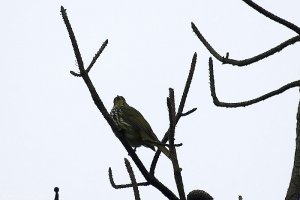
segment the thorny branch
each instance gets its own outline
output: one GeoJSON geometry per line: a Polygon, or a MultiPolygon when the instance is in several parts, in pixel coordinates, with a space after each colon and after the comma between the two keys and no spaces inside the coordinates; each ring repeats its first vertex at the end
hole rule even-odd
{"type": "Polygon", "coordinates": [[[265,100],[276,95],[280,94],[289,89],[300,86],[300,80],[292,82],[278,89],[261,96],[257,98],[246,101],[234,103],[230,103],[224,102],[219,101],[219,100],[216,95],[215,83],[213,66],[213,62],[212,58],[209,58],[209,67],[210,85],[210,89],[212,98],[215,105],[221,107],[233,108],[240,107],[245,107],[265,100]]]}
{"type": "MultiPolygon", "coordinates": [[[[61,13],[69,35],[73,48],[78,65],[80,74],[87,86],[91,94],[93,100],[95,104],[106,120],[110,126],[112,130],[123,145],[136,165],[139,169],[143,175],[146,180],[153,186],[163,193],[167,198],[174,200],[178,200],[178,197],[169,189],[158,180],[154,175],[149,173],[143,164],[129,144],[127,142],[123,134],[119,131],[117,127],[111,118],[108,112],[98,94],[92,82],[89,77],[88,72],[84,69],[84,65],[78,46],[75,36],[70,23],[65,9],[61,5],[61,13]]],[[[92,66],[93,60],[90,66],[92,66]]],[[[104,45],[103,49],[106,46],[104,45]]],[[[101,51],[99,54],[100,55],[101,51]]]]}

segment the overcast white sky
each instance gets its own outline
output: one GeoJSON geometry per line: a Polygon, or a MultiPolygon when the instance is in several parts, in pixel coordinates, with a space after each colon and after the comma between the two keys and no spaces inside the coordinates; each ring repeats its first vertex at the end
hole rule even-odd
{"type": "MultiPolygon", "coordinates": [[[[185,144],[178,151],[186,194],[195,189],[205,190],[217,200],[235,200],[240,193],[246,200],[267,199],[278,200],[284,198],[289,182],[293,162],[296,121],[296,111],[299,99],[299,91],[294,88],[281,95],[246,108],[232,109],[218,108],[213,105],[209,90],[208,63],[209,54],[191,30],[190,21],[194,22],[218,52],[224,54],[229,51],[231,57],[239,59],[250,57],[276,45],[295,35],[292,31],[265,18],[240,1],[236,0],[223,1],[219,0],[202,1],[196,0],[139,1],[135,0],[85,1],[39,1],[35,0],[21,1],[10,0],[2,4],[0,10],[0,53],[1,57],[0,152],[0,200],[45,200],[54,198],[53,187],[60,187],[60,200],[134,199],[132,189],[115,190],[110,185],[108,178],[108,168],[112,167],[116,183],[128,183],[129,179],[124,163],[124,157],[128,157],[126,152],[96,108],[83,81],[70,75],[69,70],[78,71],[70,41],[60,13],[61,4],[66,8],[85,63],[88,64],[104,40],[109,38],[109,44],[92,70],[90,75],[102,99],[110,111],[115,95],[123,95],[129,104],[140,110],[149,122],[160,139],[168,127],[166,99],[169,87],[174,88],[178,105],[193,53],[198,52],[198,60],[194,78],[186,105],[186,110],[197,107],[197,112],[181,120],[177,126],[176,141],[185,144]]],[[[216,89],[220,100],[235,102],[257,97],[299,78],[299,43],[265,60],[245,68],[224,66],[215,60],[216,89]]],[[[296,0],[282,1],[257,1],[261,6],[300,26],[299,10],[300,2],[296,0]]],[[[166,185],[176,192],[171,163],[163,157],[158,163],[157,176],[166,185]]],[[[152,187],[140,187],[142,200],[165,199],[163,195],[152,187]]],[[[137,153],[148,167],[154,154],[150,149],[140,148],[137,153]]],[[[138,181],[144,180],[132,162],[138,181]]]]}

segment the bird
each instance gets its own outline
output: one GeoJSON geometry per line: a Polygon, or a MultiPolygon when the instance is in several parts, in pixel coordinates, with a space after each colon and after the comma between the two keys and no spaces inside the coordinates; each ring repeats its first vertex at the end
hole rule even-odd
{"type": "Polygon", "coordinates": [[[111,110],[110,114],[114,122],[120,130],[124,135],[126,139],[130,146],[136,148],[142,146],[147,147],[155,151],[155,146],[166,155],[170,160],[170,154],[169,150],[165,146],[165,144],[161,143],[153,131],[150,125],[143,116],[138,110],[128,105],[124,97],[122,96],[116,96],[113,101],[114,105],[111,110]]]}

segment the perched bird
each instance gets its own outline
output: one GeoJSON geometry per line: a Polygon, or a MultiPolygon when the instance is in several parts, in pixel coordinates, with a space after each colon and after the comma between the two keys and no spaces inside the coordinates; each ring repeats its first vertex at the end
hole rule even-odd
{"type": "Polygon", "coordinates": [[[151,149],[155,151],[154,145],[159,149],[170,159],[170,153],[163,143],[160,142],[157,137],[154,133],[151,127],[139,111],[132,107],[127,104],[125,98],[121,96],[117,96],[114,100],[114,105],[110,113],[111,117],[120,130],[123,131],[125,137],[130,146],[135,147],[139,147],[142,145],[151,149]]]}

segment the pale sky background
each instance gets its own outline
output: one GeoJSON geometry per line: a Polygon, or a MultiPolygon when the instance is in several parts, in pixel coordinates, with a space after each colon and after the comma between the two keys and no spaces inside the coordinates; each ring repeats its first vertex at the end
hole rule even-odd
{"type": "MultiPolygon", "coordinates": [[[[1,56],[0,153],[0,200],[45,200],[54,198],[53,187],[60,187],[60,200],[134,199],[132,189],[115,190],[110,186],[107,168],[112,167],[116,183],[130,183],[124,163],[127,153],[95,106],[82,79],[71,76],[69,70],[78,71],[68,34],[60,14],[60,5],[65,7],[77,38],[84,62],[88,64],[104,40],[109,38],[109,44],[90,73],[92,80],[107,108],[111,110],[113,98],[117,95],[123,95],[129,104],[141,111],[160,139],[168,128],[168,116],[166,102],[169,87],[174,88],[178,105],[194,52],[198,52],[198,61],[185,111],[197,106],[197,112],[181,120],[177,126],[176,141],[185,144],[177,150],[182,172],[186,194],[195,189],[205,190],[217,200],[236,200],[241,193],[245,200],[267,199],[280,200],[285,197],[292,168],[295,144],[296,112],[299,99],[299,89],[292,89],[281,95],[249,107],[234,109],[219,108],[213,105],[209,90],[208,63],[209,53],[193,33],[189,23],[193,21],[215,49],[224,55],[228,50],[232,58],[242,59],[258,54],[296,35],[294,32],[263,17],[241,1],[235,0],[224,1],[220,0],[201,1],[197,0],[138,1],[134,0],[39,1],[35,0],[21,1],[12,0],[3,2],[0,9],[0,52],[1,56]]],[[[257,97],[299,79],[299,43],[265,60],[244,68],[222,65],[214,59],[217,95],[223,101],[237,102],[257,97]]],[[[300,0],[277,1],[262,1],[255,1],[270,11],[300,26],[300,0]]],[[[176,193],[171,163],[162,156],[155,175],[176,193]]],[[[145,200],[166,198],[153,187],[140,187],[141,198],[145,200]]],[[[148,167],[154,154],[150,149],[141,148],[136,152],[148,167]]],[[[132,162],[138,181],[144,180],[132,162]]]]}

